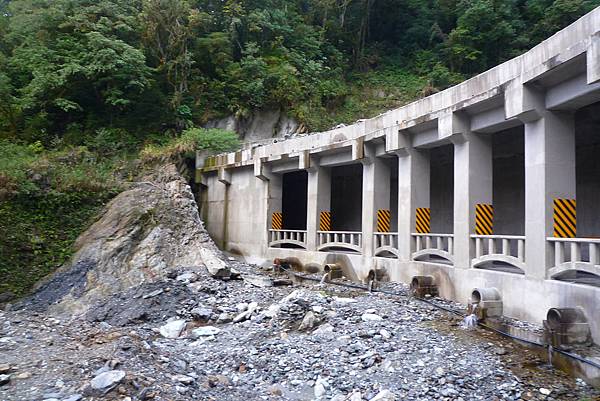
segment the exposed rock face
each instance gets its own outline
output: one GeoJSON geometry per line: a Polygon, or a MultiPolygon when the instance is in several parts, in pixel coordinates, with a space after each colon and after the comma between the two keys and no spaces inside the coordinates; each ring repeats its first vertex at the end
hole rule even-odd
{"type": "Polygon", "coordinates": [[[304,133],[305,127],[279,110],[258,110],[253,112],[251,116],[247,117],[243,117],[229,116],[221,119],[209,121],[205,126],[207,128],[219,128],[237,132],[242,140],[247,143],[274,138],[287,138],[294,134],[304,133]]]}
{"type": "Polygon", "coordinates": [[[39,288],[37,292],[21,305],[38,310],[49,309],[53,312],[77,314],[86,312],[90,305],[133,287],[163,279],[170,273],[184,266],[189,270],[203,269],[208,254],[212,263],[222,256],[208,235],[200,219],[191,189],[172,164],[162,167],[155,173],[120,194],[109,203],[97,221],[76,240],[76,252],[72,259],[39,288]]]}

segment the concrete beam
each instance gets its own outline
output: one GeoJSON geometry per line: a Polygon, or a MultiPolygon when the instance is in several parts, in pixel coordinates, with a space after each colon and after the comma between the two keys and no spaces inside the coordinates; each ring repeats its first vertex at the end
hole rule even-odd
{"type": "Polygon", "coordinates": [[[544,99],[543,94],[539,93],[536,89],[529,87],[518,80],[514,78],[507,86],[505,93],[505,99],[504,103],[506,119],[516,118],[524,122],[533,121],[540,118],[545,108],[544,99]]]}
{"type": "Polygon", "coordinates": [[[470,122],[470,129],[472,132],[485,133],[490,133],[497,132],[517,126],[522,124],[520,120],[516,119],[511,119],[507,120],[505,117],[505,113],[503,105],[495,108],[479,112],[471,115],[470,122]]]}
{"type": "Polygon", "coordinates": [[[545,104],[546,108],[550,110],[575,110],[600,100],[600,82],[590,84],[587,82],[585,73],[568,80],[562,82],[548,89],[547,88],[545,104]]]}
{"type": "Polygon", "coordinates": [[[471,260],[474,256],[474,248],[470,235],[475,233],[475,212],[476,204],[480,203],[491,204],[493,192],[493,164],[491,138],[485,135],[472,133],[467,131],[459,135],[455,135],[454,148],[454,209],[453,216],[454,220],[453,229],[454,234],[455,268],[470,268],[471,260]]]}
{"type": "Polygon", "coordinates": [[[358,138],[352,141],[352,159],[353,161],[357,161],[362,159],[365,157],[364,142],[364,138],[358,138]]]}
{"type": "Polygon", "coordinates": [[[525,124],[525,258],[527,265],[526,274],[541,279],[546,278],[547,270],[553,263],[551,247],[546,238],[553,235],[553,198],[560,198],[574,199],[576,194],[575,151],[575,135],[573,118],[571,114],[552,112],[548,111],[543,114],[542,118],[525,124]]]}
{"type": "Polygon", "coordinates": [[[231,181],[232,173],[231,169],[228,169],[224,167],[222,167],[218,169],[218,180],[222,183],[226,185],[231,185],[231,181]]]}
{"type": "Polygon", "coordinates": [[[320,166],[317,159],[310,163],[312,167],[308,170],[307,205],[307,250],[315,251],[317,247],[317,232],[319,228],[320,213],[323,211],[330,211],[331,203],[331,172],[329,168],[325,168],[320,166]]]}
{"type": "Polygon", "coordinates": [[[587,78],[587,83],[592,84],[596,83],[600,81],[600,31],[599,31],[592,35],[591,34],[590,40],[586,54],[587,78]]]}
{"type": "Polygon", "coordinates": [[[470,131],[470,120],[468,115],[463,112],[454,112],[450,110],[447,110],[439,116],[438,123],[438,136],[439,140],[448,139],[452,140],[453,137],[460,136],[470,131]]]}
{"type": "Polygon", "coordinates": [[[311,166],[311,157],[309,151],[306,150],[299,153],[298,169],[302,170],[308,170],[311,166]]]}
{"type": "Polygon", "coordinates": [[[255,177],[260,179],[261,180],[266,181],[270,180],[270,179],[272,175],[270,166],[266,164],[264,160],[262,158],[258,158],[254,160],[254,173],[255,177]]]}
{"type": "Polygon", "coordinates": [[[362,211],[363,255],[368,256],[373,256],[374,247],[373,240],[373,234],[376,230],[377,218],[377,212],[380,208],[389,210],[390,200],[390,170],[388,165],[384,159],[376,157],[372,157],[372,163],[364,164],[363,171],[363,178],[362,211]]]}

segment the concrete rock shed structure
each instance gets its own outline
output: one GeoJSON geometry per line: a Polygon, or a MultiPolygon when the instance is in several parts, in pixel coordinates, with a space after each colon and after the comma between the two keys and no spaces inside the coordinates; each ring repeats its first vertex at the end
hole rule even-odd
{"type": "Polygon", "coordinates": [[[353,125],[207,158],[198,156],[197,167],[202,216],[213,239],[225,249],[259,263],[279,257],[295,257],[304,264],[341,263],[355,279],[364,279],[372,269],[384,270],[391,280],[409,282],[414,275],[433,275],[442,297],[467,302],[473,288],[495,287],[502,297],[505,316],[541,323],[550,307],[581,307],[590,324],[594,341],[600,344],[600,7],[527,52],[449,89],[353,125]]]}

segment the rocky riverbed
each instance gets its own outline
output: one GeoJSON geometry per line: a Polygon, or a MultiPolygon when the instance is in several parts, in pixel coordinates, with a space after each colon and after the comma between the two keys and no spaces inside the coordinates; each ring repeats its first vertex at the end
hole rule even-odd
{"type": "MultiPolygon", "coordinates": [[[[306,281],[292,285],[273,285],[273,279],[282,279],[276,284],[290,284],[283,274],[276,275],[245,264],[234,263],[244,279],[217,280],[201,269],[177,269],[163,280],[133,288],[95,305],[84,315],[69,319],[29,310],[0,312],[0,400],[338,400],[600,400],[599,393],[583,382],[555,370],[531,350],[479,329],[467,331],[460,328],[460,321],[451,315],[404,295],[392,296],[306,281]]],[[[402,295],[407,291],[401,284],[381,284],[402,295]]],[[[449,307],[461,307],[435,298],[449,307]]]]}

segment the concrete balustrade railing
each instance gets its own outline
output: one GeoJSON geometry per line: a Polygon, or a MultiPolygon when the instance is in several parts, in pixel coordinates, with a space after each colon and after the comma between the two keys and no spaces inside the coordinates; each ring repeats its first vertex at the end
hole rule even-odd
{"type": "Polygon", "coordinates": [[[320,251],[333,248],[338,248],[345,249],[361,253],[362,251],[362,232],[346,231],[317,231],[317,250],[320,251]]]}
{"type": "MultiPolygon", "coordinates": [[[[454,259],[454,238],[453,234],[434,234],[412,233],[411,235],[415,242],[415,252],[412,253],[412,260],[425,260],[434,257],[445,259],[448,262],[453,263],[454,259]]],[[[443,260],[439,262],[445,263],[443,260]]]]}
{"type": "Polygon", "coordinates": [[[520,269],[524,272],[526,268],[525,265],[525,236],[507,235],[470,235],[475,242],[475,257],[472,261],[471,266],[476,268],[494,262],[502,262],[516,267],[520,269]]]}
{"type": "Polygon", "coordinates": [[[565,271],[570,270],[579,270],[598,275],[600,274],[600,239],[590,238],[558,238],[550,237],[546,239],[553,245],[554,259],[554,266],[549,271],[549,276],[552,277],[565,271]]]}
{"type": "Polygon", "coordinates": [[[307,230],[281,230],[269,229],[269,247],[275,247],[287,244],[288,245],[295,245],[302,248],[306,249],[307,245],[307,230]]]}
{"type": "Polygon", "coordinates": [[[398,232],[378,232],[374,234],[374,256],[389,256],[390,254],[399,257],[398,246],[398,232]]]}

